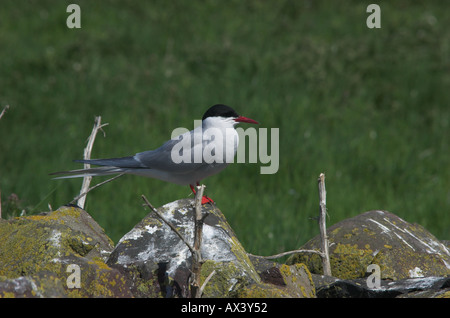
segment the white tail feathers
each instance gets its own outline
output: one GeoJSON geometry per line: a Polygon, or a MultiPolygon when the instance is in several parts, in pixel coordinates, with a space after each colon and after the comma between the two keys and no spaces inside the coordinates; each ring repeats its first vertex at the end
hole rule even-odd
{"type": "Polygon", "coordinates": [[[106,175],[117,174],[125,172],[127,169],[110,166],[104,166],[106,167],[101,167],[85,169],[80,169],[65,171],[55,172],[50,174],[50,175],[54,175],[65,174],[64,176],[60,176],[52,179],[61,179],[74,178],[90,176],[101,176],[106,175]]]}

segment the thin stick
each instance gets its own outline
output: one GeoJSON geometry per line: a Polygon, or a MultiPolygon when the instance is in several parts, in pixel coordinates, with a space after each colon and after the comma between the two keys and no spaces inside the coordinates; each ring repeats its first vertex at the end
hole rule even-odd
{"type": "Polygon", "coordinates": [[[98,187],[114,180],[124,175],[126,173],[122,173],[120,174],[115,176],[111,178],[97,184],[91,187],[84,192],[81,193],[73,199],[70,203],[73,204],[78,200],[88,194],[89,192],[98,187]]]}
{"type": "Polygon", "coordinates": [[[205,187],[205,185],[200,185],[202,186],[197,186],[197,191],[195,197],[195,226],[194,245],[194,249],[199,250],[201,246],[202,240],[202,229],[203,225],[202,220],[202,205],[201,203],[205,187]]]}
{"type": "MultiPolygon", "coordinates": [[[[101,116],[97,116],[95,119],[93,128],[90,136],[89,136],[86,148],[84,150],[84,159],[88,161],[91,157],[91,153],[96,136],[98,131],[108,124],[101,124],[101,116]]],[[[89,186],[92,179],[92,175],[83,177],[83,181],[79,196],[78,197],[77,205],[83,209],[84,209],[85,202],[86,198],[86,194],[90,191],[89,186]]],[[[90,164],[85,163],[84,166],[85,170],[90,168],[90,164]]]]}
{"type": "Polygon", "coordinates": [[[267,256],[261,256],[248,253],[247,254],[247,255],[260,258],[269,259],[276,259],[285,256],[298,253],[312,253],[317,254],[322,257],[325,255],[320,251],[316,250],[312,250],[298,249],[299,250],[294,250],[281,253],[275,255],[267,256]]]}
{"type": "Polygon", "coordinates": [[[203,293],[203,291],[205,287],[209,281],[216,272],[216,270],[213,270],[207,277],[203,283],[200,289],[200,295],[204,294],[203,293]]]}
{"type": "Polygon", "coordinates": [[[201,273],[201,269],[203,261],[201,255],[202,233],[203,226],[202,207],[201,203],[205,186],[203,185],[197,187],[194,204],[194,245],[192,246],[177,229],[174,225],[163,217],[151,204],[144,195],[141,196],[145,203],[164,223],[170,227],[173,232],[184,242],[190,251],[192,256],[192,265],[190,281],[190,285],[191,297],[196,298],[200,298],[206,284],[211,278],[215,271],[210,274],[202,285],[200,283],[201,273]]]}
{"type": "Polygon", "coordinates": [[[6,105],[0,114],[0,120],[6,112],[7,108],[8,110],[10,106],[8,105],[6,105]]]}
{"type": "Polygon", "coordinates": [[[326,207],[326,195],[325,180],[325,176],[322,172],[318,177],[319,200],[320,211],[319,224],[320,233],[321,241],[321,247],[323,255],[322,260],[323,270],[325,275],[331,276],[331,268],[329,254],[329,250],[328,239],[326,231],[326,214],[327,216],[326,207]]]}
{"type": "Polygon", "coordinates": [[[319,195],[320,205],[319,226],[321,241],[321,251],[315,250],[308,250],[302,249],[285,252],[270,256],[260,256],[247,253],[247,255],[267,259],[274,259],[282,257],[288,255],[298,253],[313,253],[317,254],[321,257],[323,266],[324,274],[325,275],[331,276],[331,270],[329,254],[328,243],[328,238],[326,232],[326,195],[325,180],[325,176],[322,172],[319,176],[318,181],[319,195]]]}
{"type": "Polygon", "coordinates": [[[195,225],[194,240],[194,251],[192,254],[192,265],[191,288],[191,297],[196,298],[200,298],[202,293],[201,292],[200,277],[201,279],[201,269],[203,261],[201,255],[202,233],[203,228],[202,209],[202,205],[201,203],[204,191],[205,185],[200,185],[202,186],[197,186],[197,190],[195,196],[195,204],[194,219],[195,225]]]}
{"type": "Polygon", "coordinates": [[[194,254],[194,249],[189,243],[177,229],[177,228],[160,214],[152,205],[143,194],[142,196],[141,196],[145,203],[162,221],[172,229],[175,233],[186,245],[192,254],[194,254]]]}

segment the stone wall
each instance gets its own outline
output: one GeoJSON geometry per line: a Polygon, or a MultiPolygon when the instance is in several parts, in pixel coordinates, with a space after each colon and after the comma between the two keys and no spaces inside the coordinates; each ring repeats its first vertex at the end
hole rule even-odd
{"type": "MultiPolygon", "coordinates": [[[[321,276],[321,261],[316,254],[299,254],[291,256],[285,264],[274,263],[261,257],[248,255],[220,210],[215,205],[204,205],[202,212],[207,215],[204,221],[202,253],[204,261],[201,274],[202,282],[214,271],[203,291],[203,297],[223,298],[228,297],[292,297],[296,298],[325,297],[450,297],[450,255],[448,247],[419,225],[410,224],[390,213],[383,211],[371,211],[335,224],[329,228],[332,277],[321,276]],[[374,279],[367,270],[369,264],[379,265],[379,280],[375,288],[366,281],[374,279]]],[[[0,297],[190,297],[189,283],[191,262],[191,252],[175,233],[153,213],[149,214],[114,245],[104,231],[86,211],[73,206],[64,206],[56,211],[6,220],[0,220],[0,297]]],[[[157,210],[176,227],[184,237],[193,241],[193,199],[183,199],[162,206],[157,210]]],[[[302,249],[317,249],[319,241],[317,237],[310,240],[302,249]]]]}

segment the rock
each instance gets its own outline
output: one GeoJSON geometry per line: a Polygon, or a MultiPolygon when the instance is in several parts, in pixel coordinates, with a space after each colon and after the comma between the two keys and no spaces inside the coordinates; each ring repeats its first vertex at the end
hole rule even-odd
{"type": "Polygon", "coordinates": [[[423,278],[414,278],[402,279],[397,281],[383,280],[380,281],[380,288],[369,288],[365,279],[342,280],[338,279],[330,284],[326,284],[317,288],[317,298],[392,298],[397,297],[404,298],[419,297],[423,298],[446,297],[450,297],[450,277],[425,277],[423,278]]]}
{"type": "Polygon", "coordinates": [[[442,240],[440,241],[449,251],[450,249],[450,240],[442,240]]]}
{"type": "MultiPolygon", "coordinates": [[[[204,205],[203,209],[204,219],[202,254],[204,260],[201,273],[202,283],[214,271],[203,292],[203,297],[247,297],[256,298],[293,297],[297,298],[314,297],[324,298],[367,297],[371,298],[386,297],[450,297],[450,256],[446,241],[440,242],[420,226],[408,223],[394,215],[383,211],[371,211],[336,224],[328,229],[331,244],[330,248],[333,277],[311,274],[310,269],[321,274],[321,261],[313,254],[292,256],[286,264],[275,263],[258,256],[248,256],[220,210],[213,205],[204,205]],[[369,288],[367,280],[375,274],[366,272],[368,264],[377,264],[380,268],[380,288],[369,288]]],[[[61,208],[53,212],[0,221],[0,297],[188,297],[191,262],[190,251],[175,233],[152,212],[120,240],[115,249],[112,242],[97,223],[84,210],[71,206],[61,208]]],[[[193,200],[184,199],[165,205],[157,209],[193,244],[193,200]]],[[[318,248],[318,238],[314,238],[302,248],[318,248]]]]}
{"type": "Polygon", "coordinates": [[[376,291],[382,294],[386,292],[390,293],[392,296],[395,292],[402,297],[410,297],[417,296],[417,293],[424,295],[429,295],[425,297],[431,298],[435,295],[441,294],[445,292],[450,292],[450,277],[435,277],[431,276],[429,277],[415,278],[411,278],[394,281],[389,281],[383,284],[383,280],[380,289],[376,289],[376,291]]]}
{"type": "Polygon", "coordinates": [[[0,274],[2,278],[0,282],[0,295],[10,295],[12,286],[15,292],[12,294],[17,297],[114,297],[131,296],[127,283],[119,272],[107,266],[105,260],[113,250],[113,244],[102,228],[97,224],[87,212],[75,207],[61,207],[57,211],[7,220],[0,220],[0,274]],[[80,285],[72,285],[68,283],[72,278],[80,282],[80,285]]]}
{"type": "Polygon", "coordinates": [[[8,279],[4,277],[0,277],[0,298],[33,298],[64,297],[66,294],[63,283],[54,273],[46,272],[40,272],[32,276],[23,276],[12,279],[8,279]]]}
{"type": "MultiPolygon", "coordinates": [[[[397,216],[385,211],[370,211],[355,217],[341,221],[327,229],[330,245],[330,259],[332,275],[342,279],[352,279],[365,277],[368,264],[376,264],[380,266],[381,274],[381,279],[397,280],[416,277],[439,276],[450,276],[450,250],[420,225],[408,223],[397,216]]],[[[320,257],[315,254],[295,254],[288,259],[287,264],[305,263],[311,272],[317,274],[323,274],[320,257]]],[[[301,249],[320,249],[320,238],[317,236],[304,245],[301,249]]]]}
{"type": "MultiPolygon", "coordinates": [[[[132,292],[139,297],[153,296],[158,295],[164,297],[189,297],[189,282],[191,263],[191,254],[185,243],[164,223],[152,212],[123,237],[122,237],[110,256],[107,262],[109,266],[120,270],[132,283],[132,292]],[[146,277],[146,283],[142,284],[141,276],[146,277]]],[[[213,270],[217,270],[204,290],[203,297],[230,297],[236,290],[244,286],[261,280],[242,246],[220,210],[214,205],[203,205],[202,212],[205,216],[203,230],[202,256],[205,262],[202,267],[202,277],[203,281],[213,270]]],[[[165,218],[169,220],[188,241],[193,244],[194,223],[193,218],[193,199],[182,199],[163,206],[157,209],[165,218]]]]}
{"type": "Polygon", "coordinates": [[[237,297],[237,293],[248,285],[249,285],[261,282],[253,268],[253,272],[249,273],[244,272],[242,268],[238,262],[230,261],[219,261],[207,260],[202,267],[202,282],[214,270],[216,271],[209,282],[205,286],[204,292],[202,297],[209,298],[237,297]]]}
{"type": "Polygon", "coordinates": [[[246,286],[240,290],[235,297],[267,298],[311,298],[315,297],[315,289],[313,280],[311,274],[304,264],[295,264],[290,266],[269,261],[262,257],[254,256],[250,257],[263,283],[246,286]]]}
{"type": "Polygon", "coordinates": [[[341,279],[331,276],[315,274],[311,274],[314,285],[316,289],[316,294],[317,294],[319,290],[329,286],[330,285],[340,280],[341,279]]]}
{"type": "Polygon", "coordinates": [[[338,279],[334,282],[323,286],[319,286],[317,290],[317,297],[320,298],[376,298],[377,296],[376,292],[373,291],[367,287],[365,280],[361,279],[353,280],[342,280],[338,279]]]}
{"type": "Polygon", "coordinates": [[[237,291],[234,297],[237,298],[292,298],[292,297],[287,290],[271,284],[263,283],[253,284],[244,287],[237,291]]]}

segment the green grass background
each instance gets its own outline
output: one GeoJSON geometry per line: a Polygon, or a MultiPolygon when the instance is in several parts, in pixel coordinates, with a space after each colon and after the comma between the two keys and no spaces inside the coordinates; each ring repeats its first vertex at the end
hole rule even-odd
{"type": "MultiPolygon", "coordinates": [[[[261,128],[279,128],[280,168],[274,175],[259,175],[260,164],[234,164],[218,175],[206,179],[207,194],[214,199],[249,252],[264,255],[297,248],[318,233],[317,223],[310,219],[318,214],[317,176],[322,172],[326,173],[328,225],[372,209],[386,209],[409,221],[423,225],[440,239],[450,239],[450,175],[449,154],[450,58],[450,4],[444,1],[377,1],[381,8],[381,29],[368,29],[366,8],[370,1],[22,1],[7,1],[0,3],[0,107],[11,106],[0,122],[0,187],[4,217],[23,208],[32,213],[47,211],[49,203],[55,209],[71,200],[80,191],[81,179],[52,181],[49,172],[79,168],[72,160],[81,158],[96,115],[109,124],[105,129],[107,138],[97,135],[92,158],[117,157],[155,148],[168,138],[175,127],[191,127],[209,106],[218,103],[229,104],[241,114],[259,121],[261,128]],[[71,2],[81,6],[81,29],[68,29],[66,7],[71,2]],[[18,208],[9,198],[12,192],[19,197],[18,208]]],[[[189,188],[135,176],[125,176],[88,194],[86,209],[116,242],[149,212],[142,208],[140,195],[144,194],[156,207],[189,195],[189,188]]]]}

